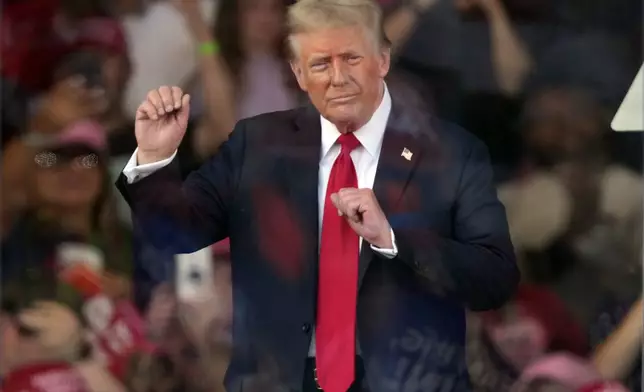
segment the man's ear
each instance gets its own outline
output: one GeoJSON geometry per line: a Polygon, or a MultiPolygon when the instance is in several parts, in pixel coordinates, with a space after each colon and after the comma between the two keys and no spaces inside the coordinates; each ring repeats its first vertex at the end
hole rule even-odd
{"type": "Polygon", "coordinates": [[[390,69],[391,59],[391,48],[388,46],[381,48],[379,67],[380,75],[383,78],[387,75],[390,69]]]}
{"type": "Polygon", "coordinates": [[[306,92],[307,90],[304,74],[303,70],[298,61],[296,60],[291,60],[289,63],[292,71],[295,76],[299,86],[302,90],[306,92]]]}

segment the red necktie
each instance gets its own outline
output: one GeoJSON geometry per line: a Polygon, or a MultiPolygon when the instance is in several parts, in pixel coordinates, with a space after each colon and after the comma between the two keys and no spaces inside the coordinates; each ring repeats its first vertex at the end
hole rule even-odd
{"type": "Polygon", "coordinates": [[[359,237],[351,228],[343,216],[339,216],[338,211],[330,199],[330,195],[343,188],[358,187],[356,171],[349,153],[361,144],[352,133],[341,135],[338,140],[342,150],[334,163],[329,177],[325,199],[320,248],[318,298],[316,328],[316,355],[317,377],[319,385],[325,392],[347,392],[355,377],[355,344],[359,243],[359,237]]]}

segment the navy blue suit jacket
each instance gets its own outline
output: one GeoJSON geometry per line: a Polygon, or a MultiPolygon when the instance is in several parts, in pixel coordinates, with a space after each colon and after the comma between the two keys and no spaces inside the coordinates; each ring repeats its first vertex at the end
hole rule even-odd
{"type": "MultiPolygon", "coordinates": [[[[519,276],[503,207],[497,199],[486,147],[477,139],[456,126],[441,122],[421,123],[396,106],[396,99],[387,125],[373,190],[393,229],[399,252],[395,259],[386,259],[363,245],[359,261],[358,338],[366,369],[366,380],[371,392],[416,391],[469,391],[469,384],[465,362],[465,309],[485,310],[499,307],[513,295],[519,276]],[[413,154],[409,160],[401,155],[405,147],[413,154]]],[[[116,184],[130,205],[135,219],[152,242],[177,253],[192,252],[230,236],[233,286],[233,356],[226,377],[226,389],[232,392],[248,390],[246,379],[260,372],[288,390],[301,391],[304,368],[315,322],[318,261],[318,168],[321,150],[321,132],[319,114],[310,107],[266,114],[240,121],[220,151],[182,183],[176,165],[169,166],[131,185],[122,175],[116,184]]]]}

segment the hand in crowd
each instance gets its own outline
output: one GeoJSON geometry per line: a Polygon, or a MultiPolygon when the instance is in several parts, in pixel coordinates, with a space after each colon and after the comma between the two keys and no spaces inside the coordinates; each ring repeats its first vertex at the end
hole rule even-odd
{"type": "MultiPolygon", "coordinates": [[[[51,124],[57,129],[59,129],[82,119],[91,118],[102,114],[108,108],[108,102],[104,91],[99,88],[89,88],[86,84],[86,80],[81,76],[76,76],[62,81],[54,85],[46,94],[41,104],[38,115],[51,124]]],[[[39,133],[48,129],[38,129],[39,133]]]]}
{"type": "Polygon", "coordinates": [[[113,299],[125,299],[130,297],[131,293],[131,284],[130,280],[122,276],[118,275],[108,272],[104,272],[101,278],[102,282],[102,287],[105,294],[109,297],[113,299]]]}
{"type": "MultiPolygon", "coordinates": [[[[36,303],[33,307],[23,311],[18,316],[20,323],[27,328],[37,332],[38,336],[38,340],[44,350],[55,356],[65,356],[67,351],[71,350],[75,347],[79,347],[79,343],[81,338],[81,325],[77,316],[67,306],[54,302],[47,301],[36,303]]],[[[69,354],[70,358],[75,358],[75,353],[71,352],[69,354]]]]}
{"type": "Polygon", "coordinates": [[[136,114],[135,132],[138,145],[138,164],[151,163],[169,158],[178,148],[186,132],[189,116],[189,107],[190,96],[186,94],[178,87],[163,86],[158,89],[150,91],[145,100],[139,107],[136,114]]]}
{"type": "Polygon", "coordinates": [[[168,328],[173,317],[174,317],[177,305],[176,298],[171,285],[167,283],[164,283],[159,285],[154,289],[149,307],[146,316],[146,323],[148,326],[148,336],[155,340],[161,339],[168,328]]]}
{"type": "Polygon", "coordinates": [[[188,337],[192,343],[198,346],[206,346],[210,340],[206,341],[206,338],[216,339],[216,336],[209,336],[214,332],[218,335],[224,331],[212,331],[210,329],[213,325],[213,321],[217,319],[218,308],[216,298],[214,297],[200,299],[199,301],[185,302],[178,304],[178,311],[180,319],[188,337]]]}

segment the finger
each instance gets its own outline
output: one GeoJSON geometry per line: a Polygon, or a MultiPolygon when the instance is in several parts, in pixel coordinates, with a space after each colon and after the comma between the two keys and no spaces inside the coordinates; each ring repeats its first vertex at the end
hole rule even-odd
{"type": "Polygon", "coordinates": [[[52,304],[48,301],[35,301],[30,307],[30,309],[39,309],[45,308],[51,305],[52,304]]]}
{"type": "Polygon", "coordinates": [[[338,193],[334,193],[330,195],[330,200],[337,209],[338,211],[338,215],[341,216],[343,215],[342,205],[340,201],[340,197],[339,197],[338,193]]]}
{"type": "Polygon", "coordinates": [[[347,215],[345,216],[353,215],[350,209],[349,202],[358,198],[358,195],[350,191],[346,191],[342,192],[342,190],[335,194],[335,196],[332,195],[332,201],[337,209],[340,216],[347,215]]]}
{"type": "Polygon", "coordinates": [[[41,311],[35,310],[25,310],[18,315],[18,320],[24,325],[31,328],[36,328],[42,325],[47,319],[42,313],[41,311]]]}
{"type": "Polygon", "coordinates": [[[339,190],[338,193],[341,198],[348,197],[348,196],[360,194],[361,190],[356,188],[343,188],[339,190]]]}
{"type": "Polygon", "coordinates": [[[160,94],[159,90],[153,90],[148,93],[147,99],[154,107],[157,114],[157,115],[162,116],[165,114],[165,110],[163,100],[160,94]]]}
{"type": "Polygon", "coordinates": [[[182,107],[183,97],[183,92],[179,87],[173,86],[171,90],[172,90],[172,98],[174,106],[174,109],[177,110],[181,108],[182,107]]]}
{"type": "Polygon", "coordinates": [[[343,201],[344,209],[345,216],[349,219],[358,222],[361,220],[360,208],[361,208],[361,199],[355,199],[343,201]]]}
{"type": "Polygon", "coordinates": [[[37,301],[30,307],[30,311],[36,312],[41,315],[46,316],[51,314],[57,311],[60,307],[56,303],[49,301],[37,301]]]}
{"type": "Polygon", "coordinates": [[[173,93],[172,89],[168,86],[163,86],[158,89],[163,105],[163,106],[165,113],[170,113],[175,110],[174,109],[173,93]]]}
{"type": "Polygon", "coordinates": [[[190,101],[190,96],[186,93],[182,98],[182,104],[177,116],[179,123],[183,128],[187,127],[188,121],[189,121],[190,111],[190,107],[189,103],[190,101]]]}
{"type": "Polygon", "coordinates": [[[368,200],[368,195],[359,190],[355,189],[342,189],[337,193],[338,197],[338,201],[341,203],[345,203],[351,200],[368,200]]]}
{"type": "Polygon", "coordinates": [[[158,118],[157,109],[150,101],[146,100],[141,104],[137,110],[136,117],[137,120],[146,120],[144,119],[157,120],[158,118]]]}

